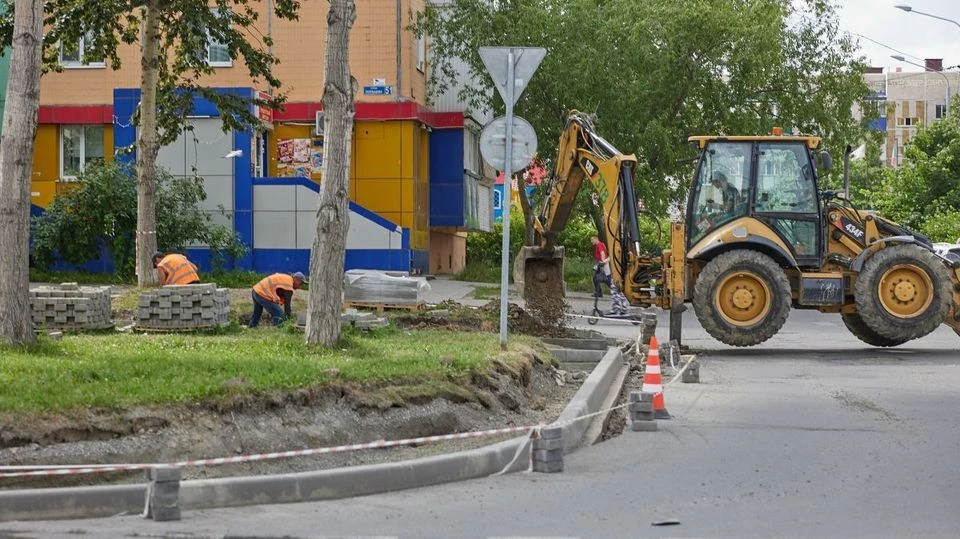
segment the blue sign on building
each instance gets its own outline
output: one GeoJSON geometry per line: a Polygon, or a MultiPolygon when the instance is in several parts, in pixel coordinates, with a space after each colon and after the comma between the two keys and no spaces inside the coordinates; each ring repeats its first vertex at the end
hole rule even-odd
{"type": "Polygon", "coordinates": [[[364,86],[363,91],[365,95],[391,95],[393,90],[392,86],[364,86]]]}

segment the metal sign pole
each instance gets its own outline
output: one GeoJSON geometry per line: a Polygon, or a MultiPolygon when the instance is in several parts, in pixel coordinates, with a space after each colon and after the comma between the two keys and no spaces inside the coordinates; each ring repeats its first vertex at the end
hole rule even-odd
{"type": "Polygon", "coordinates": [[[504,197],[502,215],[502,250],[501,273],[500,316],[500,345],[502,350],[507,350],[507,335],[509,270],[510,260],[510,208],[512,201],[512,160],[513,138],[513,113],[515,78],[514,73],[515,63],[514,49],[511,48],[507,56],[507,74],[505,102],[506,108],[506,121],[504,183],[504,197]]]}

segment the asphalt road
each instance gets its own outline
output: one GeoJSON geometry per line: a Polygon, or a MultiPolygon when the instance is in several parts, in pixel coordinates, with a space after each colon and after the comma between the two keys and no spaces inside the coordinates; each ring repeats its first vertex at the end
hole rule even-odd
{"type": "MultiPolygon", "coordinates": [[[[794,311],[782,333],[762,346],[737,350],[715,342],[698,329],[692,312],[685,315],[685,343],[702,350],[701,384],[674,383],[666,388],[666,405],[675,418],[660,422],[659,433],[625,433],[621,436],[567,456],[563,474],[518,474],[341,501],[186,512],[181,522],[157,523],[130,516],[85,521],[0,524],[0,532],[19,532],[28,537],[54,537],[72,533],[106,536],[171,534],[208,535],[467,537],[514,536],[591,537],[705,536],[718,537],[955,537],[960,535],[960,472],[955,461],[960,453],[960,338],[947,328],[894,350],[870,349],[848,334],[837,316],[794,311]],[[660,528],[651,523],[673,518],[680,523],[660,528]]],[[[634,336],[637,327],[603,322],[592,328],[634,336]]],[[[665,318],[658,333],[665,338],[665,318]]]]}

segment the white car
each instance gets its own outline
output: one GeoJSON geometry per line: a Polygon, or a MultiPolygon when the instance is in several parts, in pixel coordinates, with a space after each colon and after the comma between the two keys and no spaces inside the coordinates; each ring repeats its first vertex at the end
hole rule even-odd
{"type": "Polygon", "coordinates": [[[934,250],[938,255],[952,262],[956,263],[960,262],[960,241],[956,244],[944,243],[933,243],[934,250]]]}

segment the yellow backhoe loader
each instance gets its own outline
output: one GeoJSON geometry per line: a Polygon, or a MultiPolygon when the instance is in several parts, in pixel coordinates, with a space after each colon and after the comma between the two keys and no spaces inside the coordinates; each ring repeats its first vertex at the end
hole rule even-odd
{"type": "MultiPolygon", "coordinates": [[[[535,221],[538,246],[522,248],[517,263],[525,297],[563,295],[562,248],[555,243],[573,211],[578,190],[589,184],[603,212],[604,240],[611,260],[612,280],[635,307],[657,306],[671,311],[671,338],[679,338],[679,313],[691,302],[701,324],[715,339],[733,346],[754,346],[774,336],[785,323],[791,307],[839,313],[845,326],[862,341],[873,346],[895,346],[925,336],[945,322],[960,335],[960,264],[938,255],[928,239],[872,212],[856,208],[843,191],[819,190],[816,160],[829,169],[832,160],[816,136],[786,136],[778,129],[768,136],[696,136],[689,139],[699,152],[684,218],[670,225],[670,247],[659,257],[641,252],[636,195],[632,178],[637,158],[621,153],[596,133],[590,117],[572,110],[561,135],[555,167],[535,221]]],[[[848,182],[849,148],[844,160],[844,185],[848,182]]]]}

